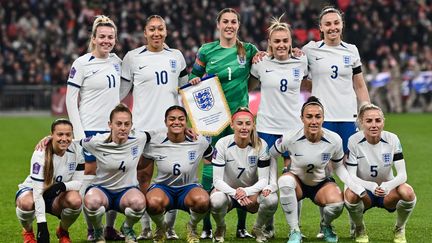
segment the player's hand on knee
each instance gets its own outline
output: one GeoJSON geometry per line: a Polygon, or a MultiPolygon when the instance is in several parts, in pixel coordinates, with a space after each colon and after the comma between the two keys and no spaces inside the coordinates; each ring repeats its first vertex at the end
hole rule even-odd
{"type": "Polygon", "coordinates": [[[272,191],[269,189],[265,189],[262,191],[262,195],[265,197],[266,197],[271,194],[272,191]]]}
{"type": "Polygon", "coordinates": [[[37,243],[49,243],[50,241],[49,233],[47,225],[47,222],[42,222],[37,224],[37,243]]]}

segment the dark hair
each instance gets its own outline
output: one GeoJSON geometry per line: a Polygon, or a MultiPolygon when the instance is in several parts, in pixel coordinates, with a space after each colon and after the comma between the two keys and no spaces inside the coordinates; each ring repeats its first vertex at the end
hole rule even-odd
{"type": "Polygon", "coordinates": [[[318,98],[314,96],[310,96],[307,100],[302,106],[301,111],[301,116],[303,116],[303,113],[306,107],[310,105],[315,105],[320,106],[324,113],[324,108],[322,104],[318,98]]]}
{"type": "MultiPolygon", "coordinates": [[[[342,25],[344,28],[344,22],[345,24],[344,17],[344,16],[342,12],[333,6],[325,6],[321,11],[319,15],[318,22],[319,27],[321,25],[321,21],[324,15],[328,14],[329,13],[335,13],[339,15],[342,21],[342,25]]],[[[320,32],[320,35],[322,39],[323,37],[323,32],[320,32]]],[[[341,36],[342,38],[342,34],[341,32],[341,36]]]]}
{"type": "MultiPolygon", "coordinates": [[[[217,15],[217,22],[219,23],[223,14],[228,13],[232,13],[236,15],[239,23],[240,25],[240,15],[235,9],[231,8],[223,8],[217,15]]],[[[237,53],[240,58],[245,58],[246,56],[246,51],[244,47],[242,42],[236,36],[236,41],[237,53]]]]}
{"type": "MultiPolygon", "coordinates": [[[[44,183],[45,187],[46,187],[50,186],[53,182],[53,176],[54,172],[53,159],[54,149],[52,143],[52,139],[50,139],[47,144],[46,146],[44,160],[45,158],[45,163],[43,172],[44,178],[44,183]]],[[[73,130],[73,126],[72,123],[68,120],[64,118],[60,118],[56,120],[51,124],[51,134],[54,132],[57,125],[69,125],[73,130]]]]}
{"type": "Polygon", "coordinates": [[[165,115],[165,123],[166,121],[169,113],[174,110],[179,110],[184,113],[184,114],[186,118],[187,121],[187,113],[185,109],[185,108],[182,107],[177,105],[174,105],[170,107],[166,110],[165,115]]]}
{"type": "MultiPolygon", "coordinates": [[[[125,112],[129,114],[132,120],[132,114],[130,110],[126,104],[122,103],[120,103],[111,111],[110,116],[110,122],[112,122],[113,118],[116,113],[125,112]]],[[[112,131],[105,141],[106,143],[111,142],[112,142],[112,131]]]]}
{"type": "Polygon", "coordinates": [[[165,26],[166,24],[164,18],[159,15],[152,15],[150,16],[146,19],[144,27],[146,27],[152,19],[156,18],[161,20],[164,24],[165,26]]]}
{"type": "Polygon", "coordinates": [[[111,111],[110,116],[110,122],[112,122],[114,114],[121,112],[125,112],[129,114],[131,117],[132,119],[132,114],[130,110],[126,104],[122,103],[119,104],[111,111]]]}

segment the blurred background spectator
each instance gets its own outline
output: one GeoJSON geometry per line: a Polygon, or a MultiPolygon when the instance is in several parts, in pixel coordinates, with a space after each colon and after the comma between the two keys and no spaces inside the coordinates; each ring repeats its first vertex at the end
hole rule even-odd
{"type": "Polygon", "coordinates": [[[366,71],[373,101],[382,106],[388,113],[417,110],[432,112],[432,75],[428,72],[432,70],[432,0],[401,0],[397,1],[383,0],[339,0],[326,2],[315,0],[249,0],[239,1],[229,0],[221,1],[199,0],[143,0],[139,1],[123,0],[108,1],[98,0],[89,1],[69,0],[28,0],[16,1],[0,0],[0,90],[8,85],[65,85],[71,62],[86,52],[91,24],[97,14],[104,14],[110,16],[118,26],[118,42],[114,51],[122,58],[126,52],[143,44],[143,27],[145,20],[149,15],[158,14],[165,18],[170,33],[166,44],[182,51],[189,66],[193,63],[197,49],[202,44],[215,39],[215,19],[218,11],[226,7],[236,8],[241,14],[242,20],[240,39],[257,44],[258,49],[265,50],[267,38],[265,31],[271,16],[279,16],[284,13],[293,30],[294,46],[301,47],[310,40],[319,38],[319,30],[317,24],[318,13],[322,7],[329,4],[337,7],[345,12],[344,40],[357,45],[366,71]]]}

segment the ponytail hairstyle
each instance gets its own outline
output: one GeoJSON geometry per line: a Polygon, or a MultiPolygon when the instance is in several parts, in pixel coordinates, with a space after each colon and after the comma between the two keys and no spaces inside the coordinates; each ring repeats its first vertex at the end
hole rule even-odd
{"type": "MultiPolygon", "coordinates": [[[[111,111],[110,116],[110,122],[112,123],[114,115],[117,113],[124,112],[128,113],[130,116],[132,121],[132,114],[130,110],[126,104],[122,103],[120,103],[111,111]]],[[[105,143],[113,142],[112,141],[112,132],[110,132],[110,134],[106,140],[105,139],[105,143]]]]}
{"type": "MultiPolygon", "coordinates": [[[[335,13],[339,15],[341,19],[342,23],[343,30],[345,26],[344,16],[342,12],[334,7],[335,6],[325,6],[321,11],[319,15],[318,22],[318,26],[321,26],[321,21],[324,15],[328,14],[329,13],[335,13]]],[[[324,37],[324,36],[323,32],[320,32],[320,36],[322,40],[324,37]]],[[[342,32],[341,34],[341,40],[342,38],[342,32]]]]}
{"type": "Polygon", "coordinates": [[[255,122],[254,120],[254,116],[250,110],[246,107],[240,107],[233,113],[232,118],[232,122],[234,122],[235,118],[242,113],[250,116],[253,123],[252,130],[250,136],[251,143],[253,148],[257,151],[260,151],[262,144],[261,140],[258,135],[255,122]]]}
{"type": "MultiPolygon", "coordinates": [[[[52,142],[52,139],[50,139],[47,144],[46,146],[44,159],[45,159],[44,167],[43,171],[44,179],[44,186],[47,187],[54,183],[53,179],[54,173],[53,158],[54,150],[52,142]]],[[[68,120],[63,118],[62,118],[55,120],[51,125],[51,134],[53,134],[57,125],[62,125],[60,124],[69,125],[72,129],[73,127],[72,123],[68,120]]]]}
{"type": "MultiPolygon", "coordinates": [[[[236,43],[237,53],[240,59],[242,60],[246,60],[246,51],[243,44],[239,39],[240,38],[236,37],[236,43]]],[[[240,15],[235,9],[231,8],[223,8],[217,15],[217,22],[219,23],[223,14],[228,13],[234,13],[237,17],[237,19],[240,26],[240,15]]]]}
{"type": "MultiPolygon", "coordinates": [[[[283,13],[281,16],[277,18],[275,17],[271,17],[270,24],[270,25],[267,30],[268,34],[268,42],[270,43],[270,38],[274,31],[287,31],[290,39],[291,39],[291,45],[289,50],[288,51],[289,55],[293,54],[292,53],[292,37],[291,33],[290,26],[288,23],[284,22],[282,22],[282,19],[284,15],[283,13]]],[[[273,51],[271,46],[272,45],[268,44],[268,49],[267,51],[271,54],[269,55],[273,56],[273,51]]]]}
{"type": "Polygon", "coordinates": [[[359,113],[356,121],[358,126],[360,130],[363,130],[362,122],[365,112],[369,110],[378,110],[380,113],[383,120],[384,121],[385,119],[384,114],[381,108],[378,106],[371,103],[365,103],[367,104],[363,104],[359,109],[359,113]]]}
{"type": "Polygon", "coordinates": [[[316,105],[320,107],[321,107],[321,108],[323,112],[324,115],[324,108],[322,104],[318,98],[314,96],[310,96],[307,100],[302,106],[301,111],[301,117],[303,117],[303,114],[306,107],[310,105],[316,105]]]}
{"type": "Polygon", "coordinates": [[[88,48],[88,51],[91,52],[95,49],[95,45],[92,41],[92,39],[96,37],[97,28],[101,26],[113,27],[115,34],[115,38],[117,38],[117,28],[113,21],[108,17],[104,15],[98,15],[94,21],[93,23],[91,36],[88,48]]]}

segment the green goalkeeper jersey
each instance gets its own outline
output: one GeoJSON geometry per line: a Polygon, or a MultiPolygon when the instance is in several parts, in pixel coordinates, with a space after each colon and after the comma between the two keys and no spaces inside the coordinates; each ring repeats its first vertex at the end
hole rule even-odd
{"type": "Polygon", "coordinates": [[[237,46],[235,45],[230,48],[225,48],[220,45],[220,40],[213,42],[204,44],[199,50],[193,68],[191,77],[201,77],[205,74],[213,74],[218,76],[232,114],[239,106],[248,107],[248,80],[251,67],[251,62],[252,58],[258,51],[254,44],[242,42],[246,52],[246,58],[240,58],[237,53],[237,46]]]}

